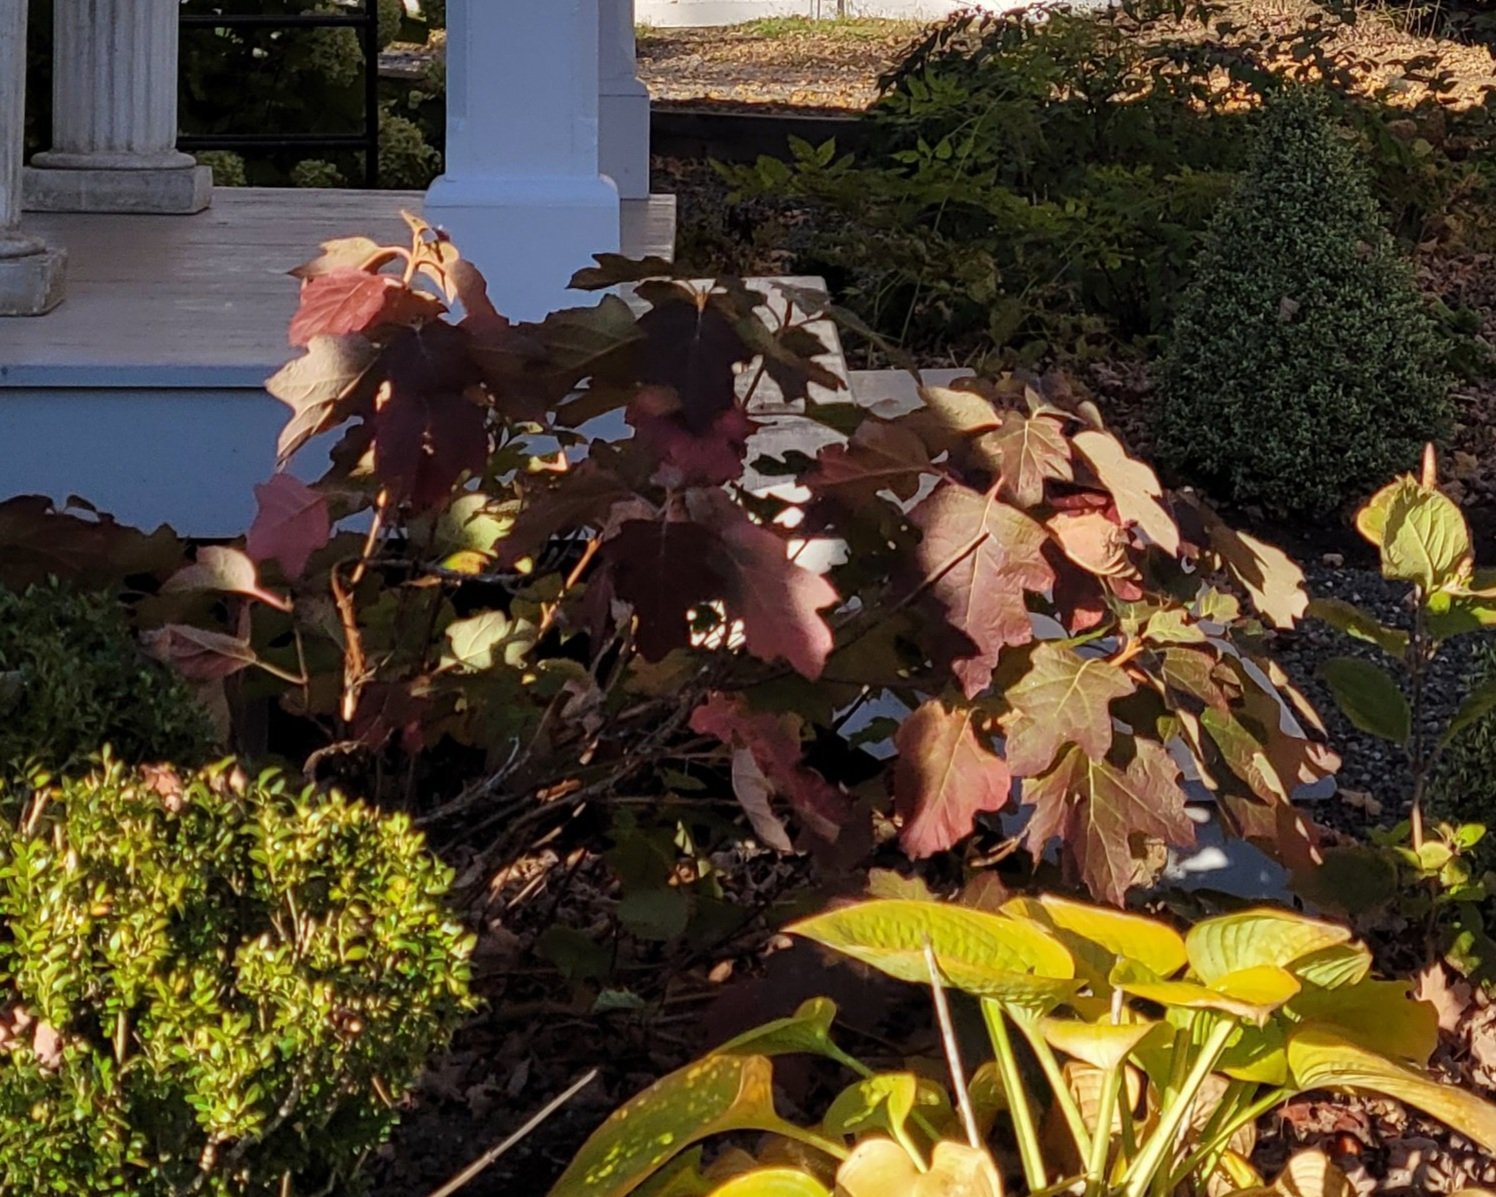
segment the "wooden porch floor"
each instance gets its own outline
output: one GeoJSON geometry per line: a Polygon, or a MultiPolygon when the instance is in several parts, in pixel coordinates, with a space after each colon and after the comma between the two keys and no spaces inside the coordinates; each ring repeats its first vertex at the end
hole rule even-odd
{"type": "MultiPolygon", "coordinates": [[[[382,241],[404,242],[408,235],[399,212],[421,210],[423,193],[252,189],[219,189],[209,210],[194,216],[103,215],[27,213],[24,227],[68,251],[67,300],[45,317],[0,319],[0,387],[133,388],[139,387],[256,388],[291,355],[285,332],[297,300],[296,286],[285,272],[314,255],[321,241],[360,233],[382,241]]],[[[628,254],[672,256],[675,221],[674,197],[624,203],[623,247],[628,254]]]]}

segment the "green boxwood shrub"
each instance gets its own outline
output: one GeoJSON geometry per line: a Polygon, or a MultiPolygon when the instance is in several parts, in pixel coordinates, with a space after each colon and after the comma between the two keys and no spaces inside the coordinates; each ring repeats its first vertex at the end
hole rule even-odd
{"type": "Polygon", "coordinates": [[[396,1118],[396,1105],[467,1006],[469,938],[443,909],[449,875],[402,816],[384,817],[367,806],[294,788],[273,772],[252,780],[231,761],[188,775],[164,769],[133,770],[107,757],[88,776],[0,789],[0,1192],[165,1197],[196,1192],[221,1197],[359,1191],[357,1165],[384,1139],[396,1118]]]}
{"type": "Polygon", "coordinates": [[[1329,120],[1322,100],[1308,88],[1294,88],[1269,105],[1251,167],[1215,217],[1176,323],[1161,372],[1159,454],[1177,473],[1234,502],[1257,503],[1281,513],[1330,511],[1372,483],[1415,466],[1423,442],[1441,437],[1448,424],[1446,348],[1389,234],[1350,144],[1329,120]]]}
{"type": "Polygon", "coordinates": [[[81,763],[108,744],[125,761],[173,760],[200,764],[215,753],[215,734],[207,713],[178,674],[143,654],[120,606],[109,595],[71,591],[55,582],[31,587],[21,594],[0,590],[0,773],[12,773],[30,763],[61,771],[81,763]]]}

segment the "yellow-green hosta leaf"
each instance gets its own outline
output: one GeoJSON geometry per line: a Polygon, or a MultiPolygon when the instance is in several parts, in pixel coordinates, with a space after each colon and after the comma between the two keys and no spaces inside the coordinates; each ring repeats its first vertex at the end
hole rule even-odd
{"type": "Polygon", "coordinates": [[[831,1040],[830,1030],[837,1013],[836,1004],[828,998],[818,997],[808,1000],[800,1005],[793,1016],[775,1020],[741,1034],[716,1049],[716,1054],[775,1056],[796,1053],[818,1054],[840,1059],[841,1053],[831,1040]]]}
{"type": "Polygon", "coordinates": [[[1161,981],[1138,978],[1143,975],[1119,970],[1113,974],[1113,983],[1128,994],[1166,1006],[1187,1009],[1208,1009],[1232,1014],[1261,1025],[1300,991],[1299,982],[1287,971],[1274,965],[1258,965],[1223,975],[1208,985],[1195,981],[1161,981]]]}
{"type": "Polygon", "coordinates": [[[1426,1065],[1438,1042],[1438,1015],[1432,1004],[1409,998],[1407,982],[1367,980],[1355,985],[1331,990],[1307,989],[1288,1006],[1289,1015],[1305,1024],[1314,1024],[1345,1036],[1382,1055],[1421,1067],[1426,1065]]]}
{"type": "Polygon", "coordinates": [[[872,1130],[881,1130],[900,1136],[916,1104],[918,1092],[918,1080],[913,1073],[885,1073],[858,1081],[845,1089],[832,1101],[823,1119],[823,1130],[830,1136],[852,1136],[872,1130]]]}
{"type": "Polygon", "coordinates": [[[1392,1062],[1342,1036],[1311,1025],[1292,1034],[1287,1048],[1292,1079],[1300,1091],[1321,1088],[1372,1092],[1404,1102],[1436,1118],[1489,1151],[1496,1152],[1496,1107],[1468,1092],[1392,1062]]]}
{"type": "Polygon", "coordinates": [[[1261,1026],[1243,1025],[1228,1044],[1217,1066],[1218,1071],[1234,1079],[1279,1087],[1287,1084],[1289,1074],[1286,1051],[1286,1033],[1280,1018],[1273,1018],[1261,1026]]]}
{"type": "Polygon", "coordinates": [[[818,1180],[807,1174],[791,1168],[765,1168],[737,1176],[712,1192],[711,1197],[831,1197],[830,1191],[818,1180]]]}
{"type": "Polygon", "coordinates": [[[717,1182],[707,1177],[701,1169],[703,1151],[697,1147],[677,1157],[664,1166],[635,1190],[634,1197],[708,1197],[717,1182]]]}
{"type": "Polygon", "coordinates": [[[1013,899],[1002,908],[1003,912],[1039,923],[1069,948],[1078,965],[1083,962],[1099,975],[1087,978],[1103,983],[1118,959],[1130,960],[1161,978],[1174,975],[1188,960],[1184,941],[1170,926],[1156,920],[1108,907],[1101,907],[1046,894],[1036,899],[1024,897],[1013,899]]]}
{"type": "Polygon", "coordinates": [[[1318,1151],[1306,1151],[1296,1155],[1289,1161],[1272,1186],[1260,1186],[1234,1191],[1229,1197],[1356,1197],[1357,1190],[1339,1169],[1334,1166],[1324,1154],[1318,1151]]]}
{"type": "Polygon", "coordinates": [[[953,987],[978,996],[1051,1006],[1077,990],[1072,956],[1060,942],[1036,926],[997,914],[919,901],[892,899],[869,901],[819,914],[786,928],[902,980],[925,984],[929,981],[926,945],[933,951],[944,980],[953,987]]]}
{"type": "Polygon", "coordinates": [[[1065,1019],[1049,1018],[1042,1021],[1041,1029],[1046,1041],[1058,1051],[1095,1068],[1109,1071],[1122,1064],[1157,1024],[1152,1022],[1125,1023],[1114,1025],[1108,1022],[1091,1023],[1065,1019]]]}
{"type": "Polygon", "coordinates": [[[1346,943],[1322,949],[1295,960],[1288,970],[1305,983],[1324,989],[1335,989],[1359,984],[1369,976],[1373,962],[1371,952],[1363,943],[1346,943]]]}
{"type": "Polygon", "coordinates": [[[922,1173],[903,1150],[889,1140],[871,1139],[858,1146],[837,1173],[836,1197],[1003,1197],[1003,1188],[994,1163],[988,1154],[957,1142],[943,1141],[935,1146],[929,1171],[922,1173]]]}
{"type": "Polygon", "coordinates": [[[1186,945],[1191,966],[1200,979],[1209,984],[1226,975],[1269,964],[1285,969],[1311,953],[1349,942],[1351,932],[1342,926],[1309,918],[1287,910],[1271,908],[1257,908],[1204,920],[1193,927],[1186,936],[1186,945]]]}
{"type": "Polygon", "coordinates": [[[772,1105],[772,1063],[764,1056],[712,1055],[663,1078],[616,1110],[587,1141],[551,1191],[551,1197],[624,1197],[684,1149],[705,1138],[727,1132],[753,1129],[780,1133],[785,1126],[772,1105]]]}

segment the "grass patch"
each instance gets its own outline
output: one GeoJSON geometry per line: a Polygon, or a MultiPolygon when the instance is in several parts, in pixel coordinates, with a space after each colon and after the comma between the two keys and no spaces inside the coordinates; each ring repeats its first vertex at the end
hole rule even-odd
{"type": "Polygon", "coordinates": [[[892,35],[907,33],[911,35],[921,27],[919,22],[893,19],[863,18],[838,18],[818,19],[796,16],[762,18],[730,27],[731,31],[754,37],[775,40],[784,40],[810,37],[854,41],[882,40],[892,35]]]}

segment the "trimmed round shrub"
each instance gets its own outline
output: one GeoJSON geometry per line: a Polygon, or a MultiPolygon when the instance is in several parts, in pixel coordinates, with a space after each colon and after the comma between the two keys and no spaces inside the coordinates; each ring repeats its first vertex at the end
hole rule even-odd
{"type": "Polygon", "coordinates": [[[427,187],[442,170],[443,156],[428,143],[419,125],[387,108],[381,122],[378,160],[381,186],[388,188],[418,189],[427,187]]]}
{"type": "Polygon", "coordinates": [[[367,806],[294,788],[274,772],[252,780],[232,761],[184,775],[164,768],[133,770],[107,757],[89,776],[0,790],[0,1188],[7,1193],[161,1197],[189,1193],[231,1197],[359,1190],[357,1166],[389,1134],[398,1103],[467,1007],[469,938],[449,916],[442,901],[451,878],[403,816],[382,816],[367,806]]]}
{"type": "Polygon", "coordinates": [[[347,180],[335,164],[319,159],[305,159],[292,168],[290,175],[293,186],[300,188],[339,188],[347,185],[347,180]]]}
{"type": "Polygon", "coordinates": [[[1158,445],[1162,461],[1182,477],[1234,502],[1259,504],[1277,513],[1325,513],[1372,484],[1415,466],[1423,442],[1443,436],[1449,423],[1445,346],[1378,209],[1350,142],[1332,125],[1321,98],[1308,88],[1291,88],[1268,105],[1251,168],[1214,218],[1174,328],[1161,373],[1158,445]]]}
{"type": "Polygon", "coordinates": [[[62,771],[84,762],[108,743],[119,758],[132,763],[167,759],[200,764],[215,754],[215,733],[205,710],[179,675],[143,653],[120,605],[110,595],[72,591],[54,582],[31,587],[21,594],[0,590],[0,773],[13,773],[31,764],[62,771]]]}

